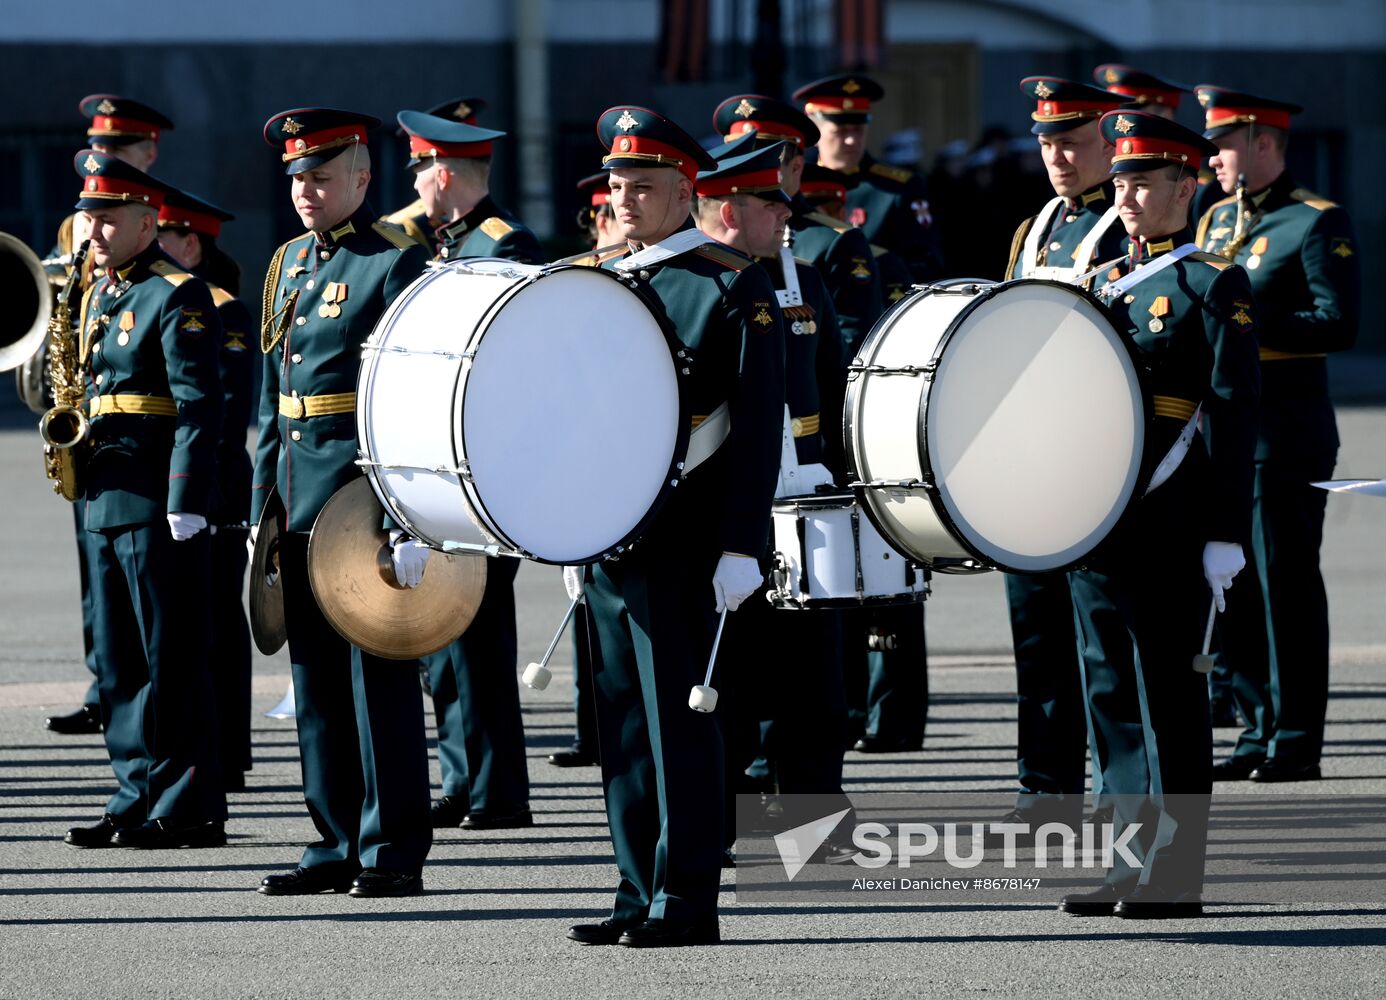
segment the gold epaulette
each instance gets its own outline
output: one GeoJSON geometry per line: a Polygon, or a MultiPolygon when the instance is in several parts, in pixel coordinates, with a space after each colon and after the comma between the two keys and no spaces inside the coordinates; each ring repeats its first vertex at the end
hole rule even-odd
{"type": "Polygon", "coordinates": [[[589,254],[570,262],[576,266],[597,267],[606,262],[623,256],[628,252],[628,248],[624,245],[619,248],[602,254],[589,254]]]}
{"type": "Polygon", "coordinates": [[[1195,243],[1202,246],[1215,214],[1219,208],[1236,202],[1235,194],[1222,199],[1212,204],[1200,219],[1196,230],[1195,243]]]}
{"type": "Polygon", "coordinates": [[[1220,271],[1224,270],[1232,265],[1233,262],[1217,254],[1205,251],[1198,251],[1188,255],[1187,259],[1200,261],[1209,265],[1220,271]]]}
{"type": "Polygon", "coordinates": [[[405,250],[420,245],[418,241],[398,227],[392,224],[377,221],[371,224],[373,231],[393,245],[396,249],[405,250]]]}
{"type": "Polygon", "coordinates": [[[1006,281],[1015,273],[1015,269],[1030,229],[1034,224],[1038,216],[1028,218],[1022,222],[1015,232],[1009,252],[1008,261],[1004,275],[1006,281]]]}
{"type": "Polygon", "coordinates": [[[208,282],[207,286],[213,298],[214,305],[219,308],[228,303],[235,300],[236,297],[221,287],[208,282]]]}
{"type": "Polygon", "coordinates": [[[418,215],[426,214],[426,210],[421,198],[394,212],[382,217],[379,221],[401,226],[418,215]]]}
{"type": "Polygon", "coordinates": [[[718,245],[710,244],[704,244],[694,249],[696,254],[720,264],[729,269],[740,272],[753,262],[750,259],[732,249],[718,245]]]}
{"type": "Polygon", "coordinates": [[[175,287],[194,277],[191,273],[184,271],[165,261],[159,260],[150,264],[150,272],[162,277],[175,287]]]}
{"type": "Polygon", "coordinates": [[[910,180],[914,175],[913,171],[893,165],[876,162],[871,165],[870,172],[887,178],[900,183],[904,183],[910,180]]]}
{"type": "Polygon", "coordinates": [[[494,240],[499,240],[514,231],[512,226],[502,218],[492,216],[483,221],[478,228],[482,233],[494,240]]]}
{"type": "Polygon", "coordinates": [[[1319,211],[1324,211],[1328,209],[1338,207],[1336,203],[1317,194],[1305,188],[1298,188],[1291,192],[1291,198],[1307,205],[1319,211]]]}
{"type": "Polygon", "coordinates": [[[804,216],[805,219],[815,223],[832,229],[840,233],[853,228],[850,224],[821,212],[811,212],[804,216]]]}

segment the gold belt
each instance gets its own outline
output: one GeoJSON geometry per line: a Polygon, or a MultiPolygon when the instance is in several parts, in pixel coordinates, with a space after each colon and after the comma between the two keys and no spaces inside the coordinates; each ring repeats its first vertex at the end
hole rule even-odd
{"type": "Polygon", "coordinates": [[[1186,422],[1192,418],[1197,408],[1197,403],[1182,398],[1154,395],[1152,399],[1154,415],[1158,417],[1169,417],[1186,422]]]}
{"type": "Polygon", "coordinates": [[[800,417],[791,418],[791,427],[794,438],[799,438],[813,435],[818,433],[820,428],[820,416],[818,412],[800,417]]]}
{"type": "Polygon", "coordinates": [[[279,395],[279,414],[288,418],[297,420],[317,416],[354,412],[356,404],[356,392],[309,396],[299,396],[279,395]]]}
{"type": "Polygon", "coordinates": [[[174,399],[170,397],[133,394],[115,394],[104,396],[94,396],[88,402],[88,413],[92,418],[99,415],[118,414],[155,415],[176,417],[178,412],[174,399]]]}
{"type": "Polygon", "coordinates": [[[1261,347],[1259,351],[1259,360],[1263,362],[1269,361],[1306,359],[1327,357],[1325,353],[1301,353],[1280,351],[1271,348],[1261,347]]]}

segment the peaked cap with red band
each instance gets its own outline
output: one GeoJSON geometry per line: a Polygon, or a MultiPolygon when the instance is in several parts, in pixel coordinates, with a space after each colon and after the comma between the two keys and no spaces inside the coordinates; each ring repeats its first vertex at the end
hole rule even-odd
{"type": "Polygon", "coordinates": [[[1071,130],[1096,121],[1107,111],[1114,110],[1126,102],[1124,98],[1108,91],[1075,81],[1049,76],[1032,76],[1021,80],[1020,87],[1022,92],[1037,103],[1031,115],[1033,122],[1031,133],[1036,135],[1055,134],[1071,130]]]}
{"type": "Polygon", "coordinates": [[[1127,104],[1132,106],[1159,105],[1173,109],[1178,109],[1182,94],[1191,92],[1191,88],[1163,80],[1149,73],[1121,64],[1103,64],[1094,69],[1094,79],[1109,92],[1128,98],[1127,104]]]}
{"type": "Polygon", "coordinates": [[[792,99],[803,103],[805,112],[811,116],[823,116],[835,122],[847,124],[866,123],[871,120],[870,109],[872,102],[884,99],[884,89],[875,81],[862,75],[841,75],[818,80],[801,87],[792,94],[792,99]]]}
{"type": "Polygon", "coordinates": [[[714,169],[716,164],[691,136],[670,120],[651,110],[634,106],[616,106],[600,115],[597,125],[598,139],[609,152],[602,161],[605,168],[671,166],[692,181],[697,181],[698,171],[714,169]]]}
{"type": "Polygon", "coordinates": [[[208,202],[179,189],[167,187],[163,206],[159,209],[158,226],[160,230],[186,230],[212,237],[218,236],[223,224],[234,219],[234,215],[208,202]]]}
{"type": "Polygon", "coordinates": [[[1291,125],[1291,116],[1304,110],[1300,106],[1238,92],[1214,85],[1201,84],[1193,88],[1200,104],[1205,110],[1204,138],[1215,139],[1245,125],[1260,125],[1288,131],[1291,125]]]}
{"type": "Polygon", "coordinates": [[[174,129],[173,122],[156,110],[138,101],[112,94],[93,94],[79,101],[79,113],[92,120],[86,134],[92,141],[108,146],[126,145],[145,140],[158,141],[163,131],[174,129]]]}
{"type": "Polygon", "coordinates": [[[757,133],[757,144],[764,146],[781,141],[788,142],[800,150],[817,145],[819,138],[819,130],[809,117],[797,108],[778,99],[756,94],[745,94],[731,97],[720,104],[713,114],[713,127],[729,143],[745,133],[753,131],[757,133]]]}
{"type": "Polygon", "coordinates": [[[508,133],[483,128],[450,119],[410,110],[398,112],[397,122],[409,137],[410,159],[407,166],[411,168],[441,159],[471,159],[486,158],[492,155],[494,141],[505,137],[508,133]]]}
{"type": "Polygon", "coordinates": [[[351,146],[367,141],[369,132],[381,124],[380,120],[370,115],[337,109],[304,108],[279,113],[268,120],[264,127],[264,138],[269,145],[283,149],[281,157],[286,164],[285,174],[294,175],[314,169],[329,161],[351,146]]]}
{"type": "Polygon", "coordinates": [[[1112,173],[1148,171],[1171,165],[1183,166],[1195,175],[1206,159],[1217,153],[1217,147],[1192,130],[1163,116],[1144,112],[1124,109],[1105,114],[1100,120],[1100,129],[1105,139],[1116,147],[1111,166],[1112,173]]]}
{"type": "Polygon", "coordinates": [[[163,204],[167,190],[166,186],[135,167],[111,154],[88,149],[80,151],[73,157],[74,170],[83,179],[82,192],[74,207],[79,210],[94,210],[132,203],[158,209],[163,204]]]}
{"type": "MultiPolygon", "coordinates": [[[[426,110],[426,114],[436,117],[457,121],[470,125],[477,125],[476,117],[487,109],[489,102],[479,97],[466,96],[445,101],[426,110]]],[[[396,135],[402,138],[408,135],[403,128],[396,128],[396,135]]]]}
{"type": "Polygon", "coordinates": [[[781,169],[782,141],[771,146],[737,155],[713,156],[718,161],[715,168],[699,172],[696,183],[696,191],[699,197],[725,197],[738,194],[749,194],[766,200],[790,204],[790,200],[781,187],[781,169]]]}
{"type": "Polygon", "coordinates": [[[805,164],[801,179],[799,193],[808,201],[816,205],[825,202],[837,201],[845,202],[851,185],[849,177],[841,172],[828,168],[817,162],[810,162],[805,164]]]}
{"type": "Polygon", "coordinates": [[[598,207],[610,203],[609,173],[602,171],[588,176],[578,181],[576,186],[579,191],[589,194],[591,207],[598,207]]]}

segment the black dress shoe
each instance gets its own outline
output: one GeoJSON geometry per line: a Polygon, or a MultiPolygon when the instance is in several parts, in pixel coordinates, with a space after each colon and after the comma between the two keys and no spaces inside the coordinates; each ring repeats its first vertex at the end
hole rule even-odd
{"type": "Polygon", "coordinates": [[[396,872],[378,868],[366,868],[352,882],[348,895],[359,898],[394,898],[423,895],[423,890],[421,875],[396,872]]]}
{"type": "Polygon", "coordinates": [[[1092,892],[1066,895],[1059,902],[1059,911],[1078,916],[1109,916],[1113,914],[1119,900],[1133,888],[1129,885],[1121,886],[1105,883],[1092,892]]]}
{"type": "Polygon", "coordinates": [[[527,806],[505,816],[485,813],[470,813],[459,824],[462,829],[473,830],[488,830],[532,827],[534,823],[531,811],[527,806]]]}
{"type": "Polygon", "coordinates": [[[596,766],[599,762],[595,754],[579,748],[575,745],[572,749],[556,752],[548,756],[548,763],[560,767],[575,767],[596,766]]]}
{"type": "Polygon", "coordinates": [[[628,929],[620,935],[617,943],[625,947],[646,948],[675,947],[719,944],[720,934],[716,916],[689,923],[676,922],[663,919],[649,920],[639,926],[628,929]]]}
{"type": "Polygon", "coordinates": [[[569,928],[566,937],[583,945],[616,945],[623,933],[642,924],[641,920],[635,923],[606,919],[599,923],[574,925],[569,928]]]}
{"type": "Polygon", "coordinates": [[[115,833],[111,843],[118,847],[140,849],[168,849],[184,847],[205,848],[225,846],[227,841],[223,823],[219,821],[193,824],[175,824],[163,819],[155,819],[136,827],[126,828],[115,833]]]}
{"type": "Polygon", "coordinates": [[[1267,759],[1248,775],[1252,782],[1271,783],[1320,780],[1322,776],[1319,763],[1297,763],[1273,757],[1267,759]]]}
{"type": "Polygon", "coordinates": [[[76,847],[91,848],[109,846],[112,839],[121,829],[110,814],[105,814],[95,826],[70,828],[64,838],[65,843],[76,847]]]}
{"type": "Polygon", "coordinates": [[[345,893],[351,888],[353,876],[326,866],[306,868],[300,866],[287,873],[268,875],[263,878],[257,891],[266,895],[306,895],[324,892],[345,893]]]}
{"type": "Polygon", "coordinates": [[[1157,891],[1148,886],[1138,886],[1133,892],[1118,901],[1113,912],[1118,917],[1126,919],[1176,919],[1202,917],[1201,897],[1197,893],[1171,894],[1157,891]]]}
{"type": "Polygon", "coordinates": [[[46,728],[53,732],[64,735],[77,735],[96,734],[102,732],[102,721],[99,708],[83,704],[81,708],[69,714],[47,717],[46,728]]]}
{"type": "Polygon", "coordinates": [[[824,863],[832,865],[849,863],[861,852],[854,844],[826,840],[812,858],[813,863],[824,863]]]}
{"type": "Polygon", "coordinates": [[[894,739],[887,739],[869,734],[863,736],[853,744],[852,749],[862,753],[896,753],[917,751],[922,749],[922,740],[894,739]]]}
{"type": "Polygon", "coordinates": [[[447,828],[454,828],[460,825],[466,817],[469,803],[456,796],[444,796],[432,803],[431,808],[431,824],[434,829],[447,828]]]}
{"type": "Polygon", "coordinates": [[[1266,761],[1264,757],[1251,755],[1235,755],[1222,761],[1215,763],[1212,768],[1212,777],[1214,781],[1236,781],[1245,780],[1266,761]]]}

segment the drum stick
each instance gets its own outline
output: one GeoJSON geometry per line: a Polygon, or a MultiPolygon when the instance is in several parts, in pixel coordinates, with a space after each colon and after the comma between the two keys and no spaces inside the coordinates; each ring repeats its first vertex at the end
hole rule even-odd
{"type": "Polygon", "coordinates": [[[1095,268],[1068,281],[1075,286],[1080,286],[1084,285],[1091,279],[1101,274],[1105,273],[1113,267],[1127,259],[1126,254],[1099,265],[1095,268]]]}
{"type": "Polygon", "coordinates": [[[549,645],[540,662],[530,662],[523,672],[522,679],[526,686],[534,690],[544,691],[551,679],[551,673],[546,666],[557,647],[563,633],[571,621],[578,606],[583,600],[584,595],[580,594],[572,600],[549,645]]]}
{"type": "Polygon", "coordinates": [[[1211,672],[1213,665],[1213,659],[1209,654],[1210,645],[1217,611],[1216,597],[1210,602],[1210,606],[1201,653],[1193,658],[1193,668],[1197,673],[1204,674],[1211,672]]]}
{"type": "Polygon", "coordinates": [[[725,607],[721,613],[703,684],[692,688],[689,698],[689,707],[698,712],[709,713],[715,710],[719,694],[710,684],[727,616],[727,611],[725,607]]]}

